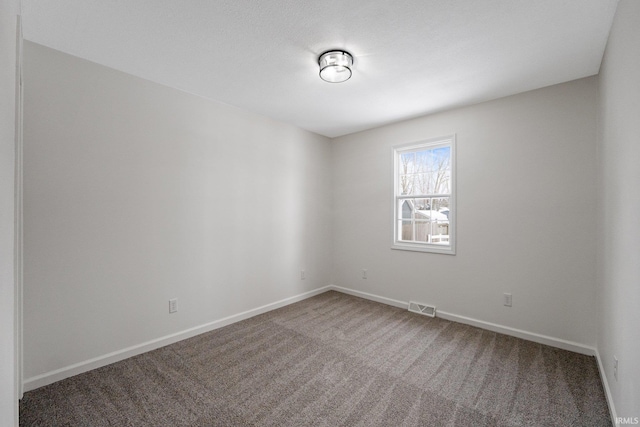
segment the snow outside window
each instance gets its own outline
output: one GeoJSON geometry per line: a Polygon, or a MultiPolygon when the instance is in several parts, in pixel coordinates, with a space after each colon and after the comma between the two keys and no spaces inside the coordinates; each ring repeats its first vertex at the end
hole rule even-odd
{"type": "Polygon", "coordinates": [[[455,254],[455,136],[450,136],[394,147],[393,151],[394,167],[394,196],[393,205],[394,217],[393,249],[455,254]]]}

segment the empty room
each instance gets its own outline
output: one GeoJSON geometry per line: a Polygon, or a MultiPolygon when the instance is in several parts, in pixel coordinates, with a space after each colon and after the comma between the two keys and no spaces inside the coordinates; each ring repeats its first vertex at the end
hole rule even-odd
{"type": "Polygon", "coordinates": [[[186,1],[8,0],[0,4],[0,164],[0,426],[618,426],[640,423],[640,0],[266,1],[186,1]]]}

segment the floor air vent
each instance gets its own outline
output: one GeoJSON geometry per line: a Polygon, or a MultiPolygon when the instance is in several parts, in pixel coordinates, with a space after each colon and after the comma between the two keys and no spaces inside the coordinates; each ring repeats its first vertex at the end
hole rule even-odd
{"type": "Polygon", "coordinates": [[[435,317],[436,313],[436,306],[431,306],[424,304],[411,301],[410,300],[408,310],[416,313],[425,315],[431,317],[435,317]]]}

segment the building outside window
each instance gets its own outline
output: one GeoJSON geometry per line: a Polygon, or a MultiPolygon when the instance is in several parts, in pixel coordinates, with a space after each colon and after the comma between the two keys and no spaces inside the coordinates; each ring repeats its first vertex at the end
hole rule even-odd
{"type": "Polygon", "coordinates": [[[394,147],[393,151],[394,163],[394,228],[393,249],[397,249],[450,254],[455,254],[455,135],[394,147]]]}

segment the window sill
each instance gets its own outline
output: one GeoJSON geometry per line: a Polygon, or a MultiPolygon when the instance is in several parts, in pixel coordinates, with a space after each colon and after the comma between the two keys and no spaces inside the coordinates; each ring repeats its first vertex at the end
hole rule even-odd
{"type": "Polygon", "coordinates": [[[409,251],[430,253],[450,255],[455,255],[455,249],[451,246],[447,246],[431,244],[423,244],[401,243],[397,242],[391,246],[391,250],[400,250],[409,251]]]}

